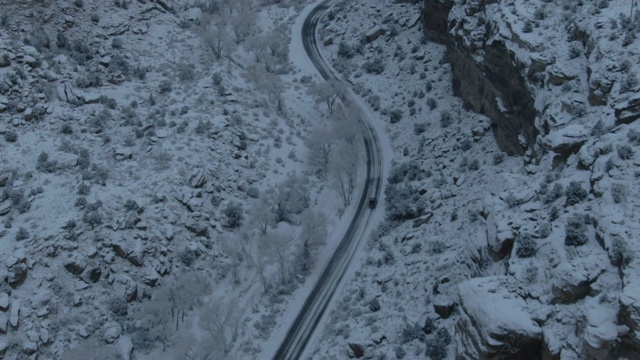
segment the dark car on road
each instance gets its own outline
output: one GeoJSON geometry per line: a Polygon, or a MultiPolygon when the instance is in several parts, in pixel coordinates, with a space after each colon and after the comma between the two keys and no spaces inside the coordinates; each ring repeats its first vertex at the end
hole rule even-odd
{"type": "Polygon", "coordinates": [[[369,208],[374,209],[376,207],[377,203],[377,199],[375,197],[371,197],[373,198],[370,198],[369,203],[369,208]]]}

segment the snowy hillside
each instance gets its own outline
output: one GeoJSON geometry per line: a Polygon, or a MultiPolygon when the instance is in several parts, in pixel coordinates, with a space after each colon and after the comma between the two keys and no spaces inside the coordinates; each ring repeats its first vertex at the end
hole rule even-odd
{"type": "Polygon", "coordinates": [[[336,133],[338,124],[312,90],[320,79],[289,50],[293,24],[306,2],[202,1],[79,1],[0,4],[0,209],[1,225],[0,352],[7,358],[105,359],[110,358],[258,358],[290,302],[305,298],[303,293],[291,294],[322,267],[318,265],[331,253],[334,228],[339,228],[345,209],[332,177],[356,176],[359,164],[337,169],[338,158],[321,158],[322,135],[338,147],[346,141],[336,133]]]}
{"type": "Polygon", "coordinates": [[[386,192],[386,221],[371,239],[366,261],[347,290],[342,293],[312,358],[328,359],[356,354],[361,346],[368,358],[529,358],[596,359],[638,356],[637,259],[637,160],[639,103],[637,15],[629,16],[630,2],[610,1],[555,2],[545,1],[427,1],[420,3],[354,0],[342,3],[327,20],[321,34],[325,55],[385,119],[396,153],[386,192]]]}

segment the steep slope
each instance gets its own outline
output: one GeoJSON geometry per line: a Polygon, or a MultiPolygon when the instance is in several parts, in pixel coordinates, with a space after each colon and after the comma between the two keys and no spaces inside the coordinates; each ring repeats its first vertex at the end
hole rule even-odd
{"type": "Polygon", "coordinates": [[[400,3],[351,1],[336,9],[322,34],[328,55],[373,107],[389,117],[388,129],[398,153],[386,194],[388,223],[372,241],[369,259],[357,280],[336,306],[332,322],[318,348],[328,359],[347,351],[346,341],[363,345],[367,354],[441,358],[450,348],[460,358],[596,358],[638,357],[637,235],[637,160],[639,103],[637,22],[629,16],[630,7],[622,2],[472,1],[425,0],[423,7],[400,3]],[[421,13],[424,35],[442,45],[420,41],[421,33],[413,25],[416,13],[421,13]],[[512,156],[503,161],[495,146],[512,156]],[[463,105],[489,118],[460,109],[463,105]],[[490,124],[492,139],[484,135],[490,124]]]}

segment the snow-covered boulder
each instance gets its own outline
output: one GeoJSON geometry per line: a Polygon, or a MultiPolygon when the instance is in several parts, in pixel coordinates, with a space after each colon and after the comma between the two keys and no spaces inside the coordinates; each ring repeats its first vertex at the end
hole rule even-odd
{"type": "Polygon", "coordinates": [[[144,262],[144,248],[141,240],[134,241],[125,237],[119,237],[115,236],[113,240],[111,245],[115,253],[119,256],[129,261],[133,265],[139,267],[143,266],[144,262]]]}
{"type": "Polygon", "coordinates": [[[4,334],[7,332],[8,322],[9,320],[6,314],[7,313],[0,313],[0,334],[4,334]]]}
{"type": "Polygon", "coordinates": [[[206,183],[207,182],[206,173],[204,169],[194,169],[189,176],[189,184],[190,186],[195,188],[199,188],[203,187],[206,183]]]}
{"type": "Polygon", "coordinates": [[[508,282],[507,277],[498,276],[494,277],[477,278],[466,281],[459,285],[459,307],[460,317],[456,325],[456,332],[457,358],[474,359],[518,358],[535,356],[541,354],[542,342],[542,328],[533,320],[533,316],[528,310],[527,302],[513,291],[510,291],[511,286],[508,282]]]}
{"type": "Polygon", "coordinates": [[[636,352],[640,353],[640,282],[634,281],[625,286],[619,298],[620,308],[619,319],[620,317],[620,323],[628,327],[632,331],[630,331],[627,339],[631,346],[636,352]]]}
{"type": "Polygon", "coordinates": [[[580,124],[571,124],[546,136],[543,141],[544,146],[549,149],[560,155],[568,156],[569,155],[577,152],[584,143],[588,140],[591,130],[585,126],[580,124]]]}
{"type": "Polygon", "coordinates": [[[21,304],[18,300],[14,300],[11,305],[11,308],[9,317],[9,321],[11,325],[13,328],[17,328],[19,324],[21,305],[21,304]]]}
{"type": "Polygon", "coordinates": [[[637,94],[628,100],[615,106],[615,114],[618,125],[621,123],[628,124],[640,118],[640,94],[637,94]]]}
{"type": "Polygon", "coordinates": [[[608,262],[603,251],[596,253],[595,246],[592,251],[594,256],[583,260],[570,263],[564,263],[553,270],[553,280],[551,286],[551,291],[552,295],[551,302],[554,303],[567,304],[574,303],[586,297],[589,293],[592,285],[605,270],[605,267],[608,262]]]}
{"type": "Polygon", "coordinates": [[[618,329],[615,322],[616,316],[615,309],[592,306],[586,312],[586,326],[584,330],[583,341],[583,353],[586,359],[605,359],[616,344],[618,336],[618,329]]]}
{"type": "Polygon", "coordinates": [[[509,225],[508,220],[493,212],[491,212],[486,220],[487,232],[487,245],[492,258],[497,261],[502,259],[511,253],[514,244],[515,236],[510,225],[509,225]]]}
{"type": "Polygon", "coordinates": [[[1,294],[0,292],[0,311],[7,311],[9,306],[9,296],[6,292],[2,292],[1,294]]]}

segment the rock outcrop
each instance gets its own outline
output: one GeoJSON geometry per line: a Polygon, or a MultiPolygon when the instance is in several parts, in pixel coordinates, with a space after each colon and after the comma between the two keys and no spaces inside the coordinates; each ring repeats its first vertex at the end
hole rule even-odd
{"type": "Polygon", "coordinates": [[[525,64],[521,63],[506,45],[505,40],[495,24],[487,23],[484,31],[478,31],[476,24],[468,24],[467,21],[478,21],[473,17],[466,19],[468,15],[484,12],[485,5],[495,2],[489,0],[477,1],[457,17],[450,14],[454,1],[426,0],[422,16],[426,38],[447,45],[447,60],[451,64],[454,77],[453,82],[454,91],[475,111],[491,117],[494,136],[501,149],[511,154],[521,155],[534,146],[538,131],[535,126],[536,111],[533,97],[527,87],[524,75],[525,64]]]}
{"type": "Polygon", "coordinates": [[[514,292],[510,291],[510,286],[506,277],[488,277],[473,279],[459,284],[459,307],[460,317],[456,325],[457,358],[474,359],[540,359],[542,350],[542,329],[533,319],[533,315],[526,311],[528,307],[526,301],[514,292]]]}

